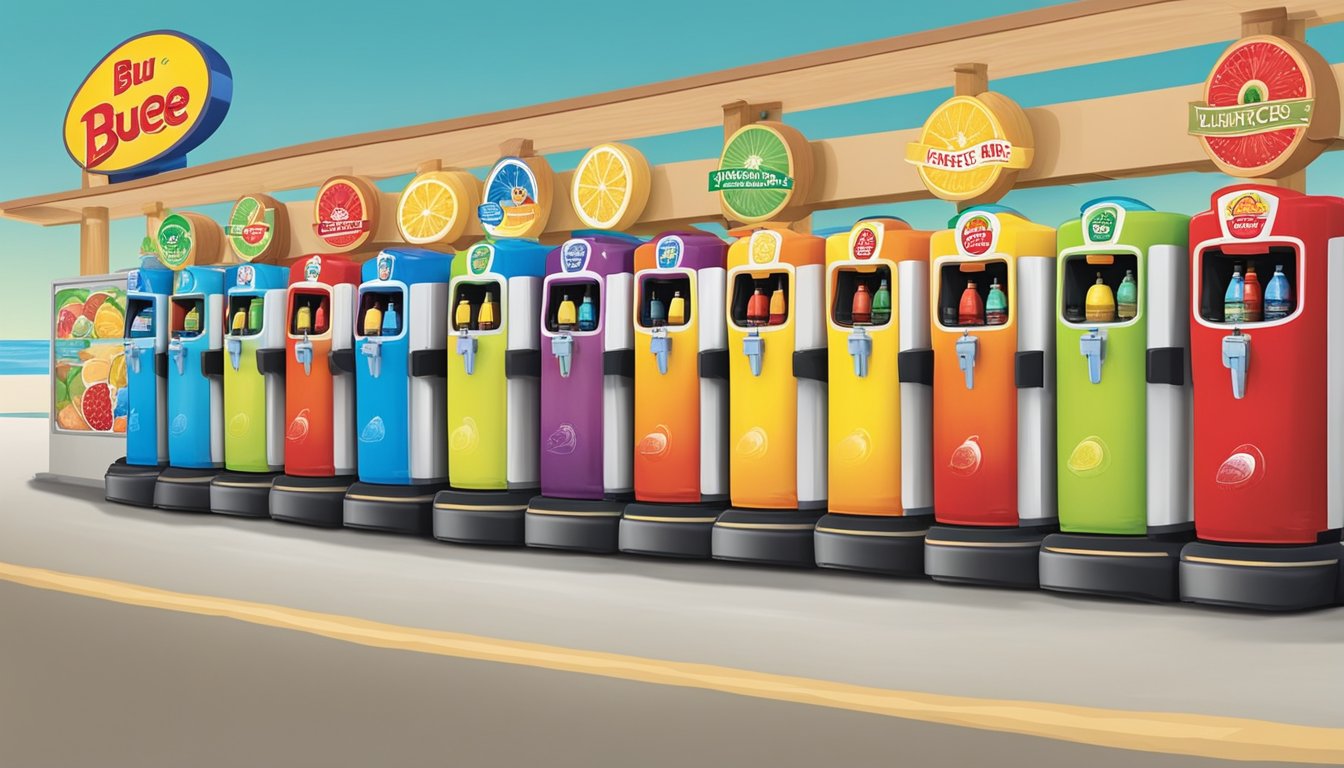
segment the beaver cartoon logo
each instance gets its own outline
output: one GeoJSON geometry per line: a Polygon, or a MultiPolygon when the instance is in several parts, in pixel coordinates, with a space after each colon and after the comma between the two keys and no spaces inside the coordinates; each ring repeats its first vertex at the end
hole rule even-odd
{"type": "Polygon", "coordinates": [[[535,200],[531,196],[527,189],[522,186],[514,186],[511,190],[510,195],[514,206],[519,206],[535,204],[535,200]]]}
{"type": "Polygon", "coordinates": [[[384,253],[379,255],[377,259],[377,269],[378,279],[385,281],[390,280],[392,276],[394,264],[394,257],[389,254],[384,253]]]}

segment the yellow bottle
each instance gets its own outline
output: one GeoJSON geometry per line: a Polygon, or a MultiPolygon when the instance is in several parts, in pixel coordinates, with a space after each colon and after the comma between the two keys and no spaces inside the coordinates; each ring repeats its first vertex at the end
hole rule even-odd
{"type": "Polygon", "coordinates": [[[305,334],[310,333],[312,329],[311,314],[311,308],[306,305],[299,307],[296,314],[295,326],[297,332],[305,334]]]}
{"type": "Polygon", "coordinates": [[[244,309],[239,309],[232,318],[232,331],[234,335],[241,335],[246,325],[247,313],[244,309]]]}
{"type": "Polygon", "coordinates": [[[487,293],[483,302],[480,307],[477,320],[478,324],[478,329],[484,331],[489,331],[497,328],[497,323],[495,319],[495,304],[491,293],[487,293]]]}
{"type": "Polygon", "coordinates": [[[769,316],[768,323],[772,325],[784,324],[786,312],[786,298],[782,285],[778,285],[771,295],[769,305],[769,316]]]}
{"type": "Polygon", "coordinates": [[[467,297],[461,297],[455,311],[454,323],[457,330],[470,330],[471,316],[471,307],[467,297]]]}
{"type": "Polygon", "coordinates": [[[1088,322],[1114,322],[1116,318],[1116,306],[1114,294],[1111,288],[1105,284],[1099,272],[1095,284],[1088,289],[1085,301],[1085,314],[1088,322]]]}
{"type": "Polygon", "coordinates": [[[571,328],[576,325],[577,319],[577,310],[573,301],[565,294],[558,308],[556,321],[558,326],[566,329],[571,328]]]}
{"type": "Polygon", "coordinates": [[[367,310],[365,314],[364,331],[364,336],[379,336],[381,332],[383,312],[376,304],[367,310]]]}
{"type": "Polygon", "coordinates": [[[674,295],[668,307],[667,314],[667,325],[681,325],[685,324],[685,301],[680,292],[681,291],[674,291],[674,295]]]}

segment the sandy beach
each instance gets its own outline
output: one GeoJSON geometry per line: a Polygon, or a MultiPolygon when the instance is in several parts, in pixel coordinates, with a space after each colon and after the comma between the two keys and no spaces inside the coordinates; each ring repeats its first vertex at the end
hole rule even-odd
{"type": "Polygon", "coordinates": [[[50,403],[49,375],[43,374],[37,375],[0,375],[0,414],[33,413],[49,413],[50,403]]]}

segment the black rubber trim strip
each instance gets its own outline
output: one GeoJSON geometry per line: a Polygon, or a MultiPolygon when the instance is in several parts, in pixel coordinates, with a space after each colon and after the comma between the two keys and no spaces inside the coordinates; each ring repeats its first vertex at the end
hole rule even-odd
{"type": "Polygon", "coordinates": [[[898,380],[902,383],[913,383],[931,386],[933,382],[933,349],[912,349],[898,352],[898,380]]]}
{"type": "Polygon", "coordinates": [[[415,350],[411,352],[411,376],[416,377],[446,377],[447,369],[447,349],[426,349],[424,350],[415,350]]]}
{"type": "Polygon", "coordinates": [[[261,348],[256,351],[256,363],[259,372],[264,375],[285,375],[285,358],[286,350],[282,348],[261,348]]]}
{"type": "Polygon", "coordinates": [[[156,376],[163,378],[167,376],[168,370],[168,356],[165,352],[154,353],[154,368],[156,376]]]}
{"type": "Polygon", "coordinates": [[[824,347],[820,349],[798,350],[793,353],[793,376],[798,379],[806,379],[824,382],[828,381],[828,366],[827,351],[824,347]]]}
{"type": "Polygon", "coordinates": [[[634,371],[634,349],[604,350],[603,359],[603,375],[615,375],[633,379],[634,371]]]}
{"type": "Polygon", "coordinates": [[[1015,364],[1015,381],[1017,389],[1036,388],[1044,388],[1044,352],[1039,350],[1034,351],[1021,351],[1016,353],[1015,364]]]}
{"type": "Polygon", "coordinates": [[[704,350],[699,352],[698,359],[698,369],[699,377],[703,379],[715,379],[726,380],[728,376],[729,357],[726,348],[717,350],[704,350]]]}
{"type": "Polygon", "coordinates": [[[355,353],[353,348],[344,348],[346,349],[332,350],[329,354],[329,365],[333,372],[344,374],[350,374],[355,372],[355,353]]]}
{"type": "Polygon", "coordinates": [[[1185,386],[1185,347],[1165,347],[1147,349],[1146,374],[1147,382],[1153,384],[1164,384],[1178,386],[1185,386]]]}
{"type": "Polygon", "coordinates": [[[541,369],[540,356],[539,350],[533,349],[506,350],[505,361],[505,372],[506,378],[539,378],[541,369]]]}
{"type": "Polygon", "coordinates": [[[223,350],[209,350],[201,353],[200,357],[202,374],[206,376],[222,376],[224,369],[223,350]]]}

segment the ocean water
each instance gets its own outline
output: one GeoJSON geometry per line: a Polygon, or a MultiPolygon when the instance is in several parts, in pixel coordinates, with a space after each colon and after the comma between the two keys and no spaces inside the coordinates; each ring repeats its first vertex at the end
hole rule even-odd
{"type": "Polygon", "coordinates": [[[21,375],[48,374],[50,370],[50,341],[44,340],[0,340],[0,375],[21,375]]]}

